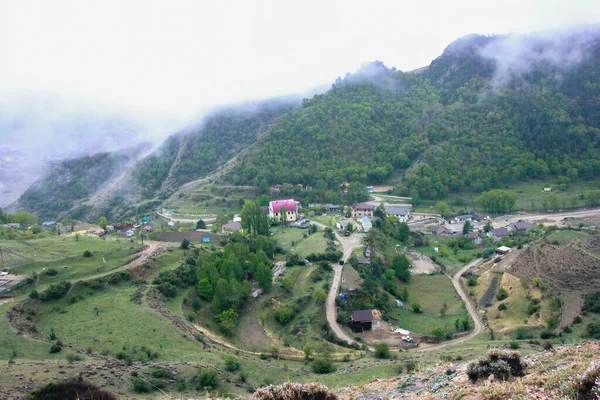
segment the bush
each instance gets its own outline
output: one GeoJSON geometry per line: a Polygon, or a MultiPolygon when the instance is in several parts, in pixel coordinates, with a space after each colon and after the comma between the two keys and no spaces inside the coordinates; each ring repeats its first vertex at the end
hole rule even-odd
{"type": "Polygon", "coordinates": [[[582,308],[583,311],[585,312],[600,313],[600,291],[596,292],[590,293],[585,296],[584,304],[582,308]]]}
{"type": "Polygon", "coordinates": [[[57,353],[61,351],[62,350],[62,346],[60,344],[56,343],[54,344],[52,344],[49,351],[51,353],[57,353]]]}
{"type": "Polygon", "coordinates": [[[57,383],[51,382],[40,388],[30,392],[26,398],[30,400],[66,399],[89,399],[118,400],[118,397],[111,393],[103,390],[96,386],[88,382],[81,380],[69,380],[57,383]]]}
{"type": "Polygon", "coordinates": [[[519,349],[520,347],[520,345],[518,341],[514,340],[509,343],[509,345],[510,349],[515,350],[519,349]]]}
{"type": "Polygon", "coordinates": [[[499,303],[498,309],[499,311],[503,311],[507,310],[507,305],[505,303],[501,303],[500,305],[499,303]]]}
{"type": "Polygon", "coordinates": [[[332,362],[328,359],[322,358],[315,358],[312,363],[311,367],[312,367],[313,372],[320,374],[324,374],[333,372],[335,371],[335,367],[332,362]]]}
{"type": "Polygon", "coordinates": [[[600,361],[596,360],[591,363],[591,364],[582,374],[571,379],[568,385],[562,389],[563,391],[564,398],[587,399],[600,399],[600,361]]]}
{"type": "Polygon", "coordinates": [[[286,323],[290,322],[294,315],[294,311],[290,306],[281,304],[283,305],[281,305],[277,306],[274,311],[275,317],[278,322],[283,325],[288,324],[286,323]]]}
{"type": "Polygon", "coordinates": [[[413,303],[412,304],[413,312],[419,314],[423,312],[421,309],[421,305],[419,303],[415,302],[413,303]]]}
{"type": "Polygon", "coordinates": [[[89,250],[85,250],[83,253],[83,257],[84,257],[88,258],[92,256],[92,254],[89,250]]]}
{"type": "Polygon", "coordinates": [[[158,290],[166,297],[175,297],[177,293],[177,288],[172,284],[168,282],[163,282],[158,286],[158,290]]]}
{"type": "Polygon", "coordinates": [[[541,331],[540,336],[541,339],[549,339],[555,336],[555,334],[551,331],[546,329],[546,330],[541,331]]]}
{"type": "Polygon", "coordinates": [[[76,353],[71,353],[66,356],[67,361],[72,364],[73,363],[77,361],[81,361],[85,358],[81,355],[76,353]]]}
{"type": "Polygon", "coordinates": [[[134,392],[139,393],[151,393],[154,389],[152,385],[148,382],[138,377],[133,377],[132,380],[131,380],[134,392]]]}
{"type": "Polygon", "coordinates": [[[258,388],[251,398],[253,400],[301,400],[308,399],[331,400],[337,400],[337,395],[329,390],[331,389],[319,383],[307,383],[303,384],[287,382],[281,385],[258,388]]]}
{"type": "Polygon", "coordinates": [[[29,297],[32,299],[37,299],[39,298],[39,294],[37,290],[33,289],[35,290],[33,290],[29,293],[29,297]]]}
{"type": "Polygon", "coordinates": [[[52,300],[56,300],[61,298],[67,293],[71,286],[71,283],[68,281],[62,281],[52,285],[48,287],[45,291],[41,293],[40,298],[43,301],[52,300]]]}
{"type": "Polygon", "coordinates": [[[527,332],[525,327],[521,326],[518,326],[516,330],[516,339],[518,340],[522,340],[526,338],[527,332]]]}
{"type": "Polygon", "coordinates": [[[506,289],[502,287],[500,287],[496,295],[497,300],[500,301],[504,300],[504,299],[508,298],[508,293],[506,289]]]}
{"type": "MultiPolygon", "coordinates": [[[[50,276],[54,276],[58,275],[58,271],[55,269],[51,268],[44,271],[44,275],[50,276]]],[[[91,252],[90,255],[91,257],[91,252]]]]}
{"type": "Polygon", "coordinates": [[[469,364],[467,368],[467,374],[470,380],[475,382],[479,379],[483,379],[489,377],[492,373],[497,380],[505,380],[511,377],[519,377],[523,376],[526,365],[521,359],[519,353],[494,349],[489,352],[487,356],[469,364]]]}
{"type": "Polygon", "coordinates": [[[416,363],[413,361],[411,361],[405,364],[405,368],[407,373],[411,373],[415,371],[416,369],[416,363]]]}
{"type": "Polygon", "coordinates": [[[381,342],[383,343],[379,343],[375,344],[375,357],[381,359],[389,358],[390,356],[390,351],[389,346],[387,343],[381,342]]]}
{"type": "Polygon", "coordinates": [[[199,388],[216,388],[219,383],[219,376],[215,370],[209,369],[210,370],[205,370],[196,377],[196,383],[199,388]]]}
{"type": "Polygon", "coordinates": [[[581,316],[578,316],[574,317],[574,318],[572,323],[574,324],[578,324],[582,322],[582,318],[581,316]]]}
{"type": "Polygon", "coordinates": [[[225,361],[225,369],[228,371],[232,372],[236,371],[240,369],[241,365],[237,359],[233,356],[229,356],[225,361]]]}

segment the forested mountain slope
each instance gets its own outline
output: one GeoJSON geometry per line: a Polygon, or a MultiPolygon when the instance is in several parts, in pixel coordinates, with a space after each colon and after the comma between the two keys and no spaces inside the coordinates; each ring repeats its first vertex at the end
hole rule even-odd
{"type": "Polygon", "coordinates": [[[270,183],[313,183],[322,178],[332,187],[346,180],[375,184],[389,180],[395,171],[404,173],[401,189],[404,193],[423,198],[441,198],[449,193],[468,189],[478,191],[503,186],[511,181],[562,175],[572,180],[587,179],[600,174],[600,29],[594,27],[570,32],[518,37],[498,37],[470,36],[453,43],[421,73],[402,73],[377,62],[335,83],[329,92],[304,101],[301,109],[282,118],[281,123],[262,137],[256,150],[240,164],[231,177],[234,182],[256,184],[264,178],[270,183]]]}
{"type": "Polygon", "coordinates": [[[26,190],[17,203],[18,208],[25,209],[43,218],[53,219],[73,209],[116,176],[129,168],[147,145],[142,144],[133,148],[112,153],[106,152],[69,160],[61,161],[50,168],[43,177],[26,190]]]}

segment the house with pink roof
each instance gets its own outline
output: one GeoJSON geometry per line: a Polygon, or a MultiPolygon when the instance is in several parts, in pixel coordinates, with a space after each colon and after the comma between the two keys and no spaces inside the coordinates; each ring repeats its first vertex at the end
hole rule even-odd
{"type": "Polygon", "coordinates": [[[298,218],[298,202],[292,199],[284,200],[271,201],[269,204],[269,217],[273,219],[280,220],[281,218],[281,212],[285,213],[287,221],[296,221],[298,218]]]}

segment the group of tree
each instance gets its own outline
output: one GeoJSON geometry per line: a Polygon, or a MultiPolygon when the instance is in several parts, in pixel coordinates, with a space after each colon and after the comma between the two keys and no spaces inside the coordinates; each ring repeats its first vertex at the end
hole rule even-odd
{"type": "Polygon", "coordinates": [[[507,212],[511,212],[518,198],[517,193],[501,189],[495,189],[483,193],[477,198],[477,202],[483,207],[486,212],[494,213],[507,212]]]}
{"type": "Polygon", "coordinates": [[[223,332],[230,333],[233,329],[240,309],[244,302],[252,296],[252,289],[250,281],[254,279],[265,292],[271,289],[273,276],[271,268],[275,247],[274,243],[265,236],[258,236],[247,239],[237,232],[225,246],[222,252],[208,254],[200,254],[196,262],[198,268],[197,275],[197,292],[200,297],[211,302],[223,332]]]}

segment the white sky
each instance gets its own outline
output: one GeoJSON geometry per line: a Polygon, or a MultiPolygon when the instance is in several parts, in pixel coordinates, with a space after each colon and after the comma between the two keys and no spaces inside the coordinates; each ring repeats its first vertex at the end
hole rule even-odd
{"type": "Polygon", "coordinates": [[[600,22],[600,0],[550,0],[360,1],[297,0],[291,1],[178,1],[122,0],[116,1],[0,0],[0,100],[8,103],[24,96],[58,96],[82,107],[97,110],[108,108],[160,118],[185,120],[212,105],[305,91],[357,69],[364,62],[378,60],[402,70],[410,70],[424,66],[441,54],[444,47],[457,38],[472,33],[521,33],[565,27],[581,23],[600,22]]]}

